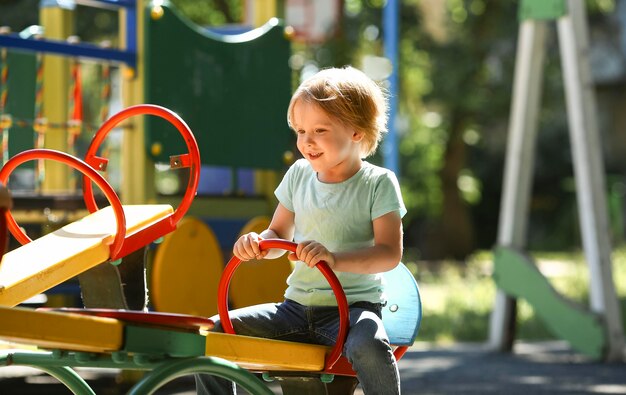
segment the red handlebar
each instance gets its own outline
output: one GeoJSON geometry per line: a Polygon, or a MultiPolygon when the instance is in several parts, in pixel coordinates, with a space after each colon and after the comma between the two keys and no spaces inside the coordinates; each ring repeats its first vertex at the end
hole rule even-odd
{"type": "MultiPolygon", "coordinates": [[[[174,226],[187,212],[196,194],[200,175],[200,156],[198,146],[194,136],[187,124],[175,113],[163,107],[145,104],[129,107],[119,112],[106,121],[96,133],[83,161],[63,152],[47,149],[34,149],[22,152],[11,158],[0,170],[0,183],[6,183],[12,171],[18,166],[26,161],[36,159],[50,159],[67,164],[83,173],[83,197],[88,210],[92,213],[98,210],[93,191],[92,181],[102,190],[110,203],[116,216],[117,230],[113,243],[110,248],[112,258],[117,257],[121,250],[126,236],[126,221],[120,200],[111,186],[98,172],[107,160],[96,156],[99,146],[109,132],[122,121],[134,115],[156,115],[168,121],[176,127],[182,136],[188,149],[188,153],[177,157],[175,161],[178,167],[190,167],[190,175],[186,191],[179,206],[169,218],[169,223],[174,226]]],[[[19,227],[10,211],[6,211],[6,219],[8,228],[20,243],[25,244],[32,241],[19,227]]]]}
{"type": "MultiPolygon", "coordinates": [[[[93,181],[104,193],[111,205],[116,217],[117,231],[112,244],[110,248],[112,257],[117,256],[122,247],[125,238],[126,230],[126,222],[125,215],[120,200],[111,185],[94,169],[86,163],[79,159],[73,156],[63,152],[49,149],[31,149],[17,154],[8,160],[0,171],[0,183],[6,185],[10,174],[17,167],[26,161],[38,159],[49,159],[66,164],[81,172],[89,182],[93,181]]],[[[26,244],[32,241],[21,229],[18,225],[9,209],[6,213],[8,228],[17,240],[22,244],[26,244]]]]}
{"type": "MultiPolygon", "coordinates": [[[[324,276],[330,284],[338,303],[339,313],[339,331],[335,345],[330,353],[326,357],[325,366],[324,370],[330,369],[337,361],[340,358],[347,333],[349,324],[349,310],[347,300],[341,284],[330,267],[323,261],[315,265],[324,276]]],[[[229,285],[235,270],[243,262],[238,258],[233,256],[226,266],[221,276],[218,291],[218,311],[222,326],[226,333],[234,334],[235,332],[228,311],[228,293],[229,285]]],[[[266,239],[259,242],[261,250],[274,249],[283,249],[296,253],[297,243],[279,239],[266,239]]]]}
{"type": "MultiPolygon", "coordinates": [[[[123,109],[104,122],[94,136],[85,156],[85,161],[98,170],[103,163],[106,163],[106,159],[97,157],[97,152],[100,145],[109,132],[121,122],[130,117],[137,115],[152,115],[160,117],[170,122],[177,129],[184,139],[188,150],[188,154],[182,155],[180,159],[180,167],[190,167],[190,175],[186,191],[180,204],[171,217],[171,223],[176,224],[185,214],[189,208],[196,194],[200,175],[200,168],[201,164],[199,150],[196,140],[188,125],[175,113],[168,109],[160,106],[148,104],[140,104],[123,109]]],[[[87,178],[84,178],[83,187],[83,196],[87,207],[90,212],[94,212],[98,210],[93,193],[92,185],[87,178]]]]}

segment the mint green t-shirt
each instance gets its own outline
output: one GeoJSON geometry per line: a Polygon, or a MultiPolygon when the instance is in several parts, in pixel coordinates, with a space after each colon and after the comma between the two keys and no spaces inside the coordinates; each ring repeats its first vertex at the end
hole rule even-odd
{"type": "MultiPolygon", "coordinates": [[[[294,241],[314,240],[319,242],[332,252],[338,252],[374,246],[373,220],[392,211],[397,211],[402,218],[406,213],[398,182],[394,173],[387,169],[363,161],[361,169],[352,177],[341,183],[324,183],[317,180],[317,175],[306,160],[300,159],[290,167],[274,193],[283,206],[295,214],[295,228],[294,241]]],[[[304,305],[314,305],[321,306],[336,305],[336,300],[329,284],[317,268],[311,268],[298,260],[292,273],[287,280],[288,287],[284,296],[304,305]]],[[[359,301],[364,301],[377,303],[385,301],[384,289],[381,274],[359,274],[344,272],[335,272],[343,287],[349,304],[359,301]]]]}

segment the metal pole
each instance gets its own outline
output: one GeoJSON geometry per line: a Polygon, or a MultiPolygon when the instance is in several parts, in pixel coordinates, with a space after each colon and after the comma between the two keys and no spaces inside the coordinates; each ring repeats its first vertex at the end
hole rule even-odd
{"type": "MultiPolygon", "coordinates": [[[[538,20],[525,20],[520,24],[519,32],[509,131],[503,180],[503,193],[499,216],[498,245],[524,250],[526,246],[527,223],[532,182],[535,147],[545,51],[546,23],[538,20]]],[[[507,296],[502,290],[498,290],[493,313],[491,315],[489,343],[490,347],[503,351],[510,351],[513,339],[508,330],[510,322],[515,319],[514,315],[515,299],[507,296]]]]}
{"type": "Polygon", "coordinates": [[[563,71],[568,119],[572,147],[578,207],[582,240],[586,258],[590,273],[590,305],[592,311],[600,313],[604,319],[607,331],[608,346],[605,359],[611,361],[621,360],[624,356],[624,341],[621,316],[613,281],[611,262],[611,248],[606,201],[606,189],[601,145],[597,126],[594,88],[587,56],[589,49],[585,7],[584,3],[577,0],[568,0],[569,13],[558,20],[557,24],[563,71]]]}
{"type": "Polygon", "coordinates": [[[393,171],[399,178],[400,172],[398,154],[398,139],[396,127],[396,118],[398,103],[398,95],[399,91],[398,80],[398,52],[399,30],[399,0],[388,0],[383,10],[383,36],[385,57],[391,61],[392,67],[392,72],[388,78],[389,84],[389,111],[388,132],[383,142],[383,156],[384,166],[393,171]]]}

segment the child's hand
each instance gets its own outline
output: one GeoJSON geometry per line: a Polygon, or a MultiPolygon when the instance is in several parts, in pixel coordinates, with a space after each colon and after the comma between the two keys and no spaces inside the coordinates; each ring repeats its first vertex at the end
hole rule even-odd
{"type": "Polygon", "coordinates": [[[298,260],[302,261],[310,267],[312,268],[317,265],[321,261],[325,261],[332,269],[335,263],[335,256],[325,246],[318,242],[314,241],[304,241],[299,243],[295,253],[290,253],[288,257],[291,260],[298,260]]]}
{"type": "Polygon", "coordinates": [[[242,261],[246,261],[254,259],[262,259],[266,256],[268,251],[261,251],[259,245],[259,241],[264,239],[260,235],[254,232],[252,232],[241,236],[236,242],[233,248],[233,254],[242,261]]]}

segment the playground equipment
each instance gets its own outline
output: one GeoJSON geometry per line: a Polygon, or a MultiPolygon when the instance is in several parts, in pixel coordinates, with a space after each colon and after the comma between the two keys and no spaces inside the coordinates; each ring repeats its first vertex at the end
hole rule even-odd
{"type": "Polygon", "coordinates": [[[54,351],[0,351],[0,364],[31,366],[46,372],[58,379],[74,393],[82,395],[95,393],[90,387],[71,367],[85,367],[148,370],[147,374],[130,389],[129,394],[150,394],[166,383],[182,375],[197,373],[215,374],[233,381],[251,393],[269,395],[273,394],[262,382],[246,371],[234,364],[219,358],[203,356],[207,337],[199,333],[213,325],[208,319],[171,314],[145,313],[139,312],[135,315],[111,311],[116,318],[92,317],[77,313],[38,311],[30,309],[0,307],[0,316],[6,324],[0,330],[0,338],[49,348],[54,351]],[[43,333],[40,328],[47,328],[43,333]]]}
{"type": "MultiPolygon", "coordinates": [[[[79,131],[90,131],[90,121],[79,117],[80,94],[70,94],[80,90],[79,68],[90,62],[98,62],[101,75],[99,118],[91,123],[102,123],[109,114],[113,73],[121,78],[123,106],[148,102],[175,110],[196,133],[197,142],[203,153],[198,193],[187,213],[205,223],[216,238],[220,248],[211,250],[212,264],[211,272],[222,271],[224,256],[230,255],[230,248],[243,227],[253,218],[270,215],[275,204],[272,192],[278,180],[276,172],[281,171],[290,157],[292,136],[286,124],[285,113],[291,93],[290,42],[277,18],[244,33],[225,35],[192,24],[166,3],[140,0],[118,1],[99,0],[78,3],[82,6],[118,9],[120,16],[119,48],[65,39],[73,34],[73,1],[46,2],[39,12],[43,29],[34,30],[30,37],[10,32],[0,35],[0,48],[9,61],[2,64],[10,67],[3,87],[10,87],[5,114],[12,116],[13,123],[4,123],[9,144],[5,153],[16,153],[32,148],[49,148],[80,155],[76,143],[79,131]]],[[[155,187],[155,164],[169,163],[168,151],[184,149],[184,143],[169,134],[167,123],[157,117],[129,119],[117,126],[122,129],[121,166],[108,169],[112,175],[119,171],[119,193],[125,204],[138,204],[148,201],[175,206],[180,200],[186,181],[183,176],[178,178],[181,186],[175,194],[160,194],[155,187]]],[[[48,161],[38,160],[35,165],[35,185],[40,194],[24,196],[14,189],[16,206],[13,212],[23,225],[57,228],[56,218],[67,218],[68,222],[83,216],[81,197],[71,189],[76,182],[73,173],[48,161]],[[50,214],[36,216],[34,211],[45,207],[50,214]]],[[[190,271],[203,265],[205,256],[195,255],[188,262],[190,271]]],[[[158,247],[155,256],[170,255],[166,250],[177,244],[168,242],[158,247]]],[[[168,288],[157,280],[153,282],[158,289],[168,288]]],[[[143,259],[139,250],[136,259],[143,259]]],[[[80,281],[89,281],[85,274],[80,281]]],[[[266,292],[274,292],[269,285],[266,292]]]]}
{"type": "MultiPolygon", "coordinates": [[[[215,356],[235,357],[240,365],[271,373],[285,383],[282,388],[304,388],[283,377],[283,371],[318,376],[353,374],[338,359],[341,347],[329,348],[206,332],[212,325],[208,320],[179,314],[114,312],[99,310],[37,311],[12,306],[78,274],[86,306],[98,307],[95,303],[126,309],[131,304],[120,281],[130,264],[132,273],[144,268],[142,259],[146,246],[169,232],[172,239],[192,230],[194,221],[180,221],[186,212],[221,226],[215,234],[220,246],[230,246],[244,223],[259,215],[267,215],[275,204],[268,204],[275,180],[270,173],[255,171],[252,198],[233,197],[191,199],[200,186],[200,165],[226,167],[233,179],[229,187],[234,196],[247,168],[278,170],[283,168],[291,138],[284,116],[290,96],[289,43],[276,19],[256,30],[236,36],[218,36],[187,23],[163,2],[98,1],[121,9],[123,16],[122,50],[113,50],[80,43],[70,44],[53,39],[25,40],[12,34],[0,38],[0,47],[12,49],[10,57],[24,57],[31,77],[26,78],[33,87],[27,113],[33,112],[37,81],[32,80],[39,68],[32,51],[59,54],[70,57],[98,59],[122,65],[125,85],[124,104],[151,102],[171,107],[187,119],[194,130],[219,130],[219,136],[207,134],[194,139],[172,140],[162,120],[149,118],[144,122],[142,117],[123,123],[132,133],[124,133],[124,176],[121,189],[126,204],[122,205],[111,187],[98,173],[108,165],[98,147],[109,131],[136,112],[128,110],[110,119],[96,134],[83,162],[57,150],[28,151],[8,161],[7,169],[29,160],[49,159],[66,163],[88,174],[83,197],[92,215],[57,231],[41,242],[16,231],[16,222],[11,220],[10,228],[25,245],[9,253],[0,266],[0,284],[5,284],[4,305],[0,309],[0,321],[14,324],[0,327],[0,338],[36,345],[53,351],[32,352],[12,351],[0,353],[0,363],[35,366],[56,376],[76,393],[93,393],[89,387],[70,367],[85,366],[151,370],[130,392],[134,394],[149,393],[168,380],[181,374],[210,373],[229,378],[255,394],[269,394],[269,390],[246,371],[215,356]],[[157,197],[152,182],[153,162],[166,162],[165,149],[188,148],[189,154],[177,157],[169,164],[191,168],[184,197],[157,197]],[[29,262],[31,250],[54,244],[56,249],[71,243],[76,253],[51,258],[35,270],[19,270],[16,261],[29,262]],[[102,188],[112,207],[99,211],[91,190],[91,181],[102,188]],[[160,205],[129,206],[157,198],[160,205]],[[258,150],[269,138],[274,142],[268,149],[258,150]],[[188,53],[197,57],[191,62],[181,62],[188,53]],[[205,154],[201,163],[197,150],[199,144],[205,154]],[[191,81],[180,81],[179,75],[189,76],[191,81]],[[50,328],[46,333],[36,330],[41,327],[50,328]]],[[[391,298],[385,314],[396,318],[412,311],[411,317],[389,329],[399,357],[415,337],[421,316],[419,296],[413,276],[402,266],[388,274],[396,289],[411,290],[408,297],[391,298]]],[[[68,102],[57,112],[57,119],[50,117],[52,98],[35,112],[49,119],[47,125],[67,127],[68,102]]],[[[158,106],[139,107],[176,125],[184,136],[187,126],[169,111],[155,110],[158,106]]],[[[47,171],[42,190],[67,184],[65,174],[47,171]]],[[[49,25],[65,25],[66,9],[43,10],[49,25]]],[[[65,150],[68,136],[51,139],[46,134],[46,146],[65,150]]],[[[223,267],[215,248],[207,254],[214,269],[223,267]]],[[[352,380],[341,393],[349,393],[355,388],[352,380]]],[[[164,256],[175,252],[159,248],[157,254],[164,256]]],[[[45,93],[67,91],[46,86],[45,93]]],[[[30,148],[33,140],[30,133],[23,149],[30,148]]],[[[163,288],[164,280],[156,280],[155,291],[163,288]]],[[[45,74],[53,69],[46,63],[45,74]]]]}
{"type": "MultiPolygon", "coordinates": [[[[135,69],[137,62],[135,27],[135,2],[118,2],[100,1],[92,4],[120,9],[125,16],[122,23],[132,28],[120,35],[120,49],[80,42],[74,37],[72,11],[75,6],[74,2],[42,2],[40,10],[40,26],[32,26],[18,33],[5,32],[0,35],[0,46],[6,55],[6,61],[3,65],[8,72],[8,77],[4,86],[9,91],[5,114],[14,120],[5,134],[8,139],[8,152],[15,153],[32,147],[56,149],[65,152],[72,152],[76,138],[91,123],[81,120],[81,108],[80,69],[86,59],[102,62],[103,99],[107,99],[106,92],[111,85],[106,72],[111,63],[122,64],[135,69]]],[[[49,162],[47,176],[43,178],[43,167],[36,164],[36,187],[46,194],[53,190],[68,190],[74,179],[66,168],[49,162]]],[[[98,124],[105,119],[101,118],[94,123],[98,124]]],[[[107,103],[100,108],[107,109],[107,103]]]]}
{"type": "MultiPolygon", "coordinates": [[[[290,356],[278,351],[275,347],[267,348],[260,355],[280,353],[276,361],[286,361],[282,366],[274,366],[274,362],[268,364],[267,357],[251,362],[246,353],[241,355],[241,349],[234,343],[227,348],[221,348],[221,344],[216,344],[213,350],[221,354],[227,352],[226,358],[241,365],[262,373],[266,379],[278,379],[284,395],[309,394],[352,394],[358,384],[350,364],[341,354],[348,327],[348,308],[344,293],[332,272],[324,261],[316,266],[329,282],[337,299],[340,317],[340,326],[335,346],[329,352],[323,353],[315,352],[320,346],[309,345],[311,353],[290,356]],[[301,365],[300,371],[308,372],[309,376],[294,372],[296,364],[301,365]],[[344,378],[339,380],[331,380],[335,374],[344,378]]],[[[421,301],[418,287],[412,274],[401,262],[396,268],[391,271],[384,273],[385,283],[394,285],[386,288],[387,303],[383,311],[383,322],[391,344],[395,347],[394,354],[399,361],[417,336],[421,320],[421,301]]],[[[237,257],[233,257],[224,270],[219,284],[218,307],[220,319],[225,333],[235,333],[228,314],[228,301],[229,285],[236,270],[242,263],[237,257]]],[[[268,239],[260,242],[261,250],[277,248],[295,252],[298,244],[283,240],[268,239]]],[[[257,350],[265,348],[266,339],[250,338],[250,346],[257,350]]]]}
{"type": "MultiPolygon", "coordinates": [[[[198,143],[203,155],[203,164],[244,168],[283,169],[285,165],[284,154],[291,148],[292,136],[289,131],[285,115],[291,93],[291,72],[288,65],[289,47],[283,28],[275,18],[261,27],[242,34],[230,35],[219,35],[192,25],[181,17],[173,8],[163,6],[158,18],[152,18],[146,28],[146,63],[152,65],[144,81],[147,100],[179,112],[197,134],[198,143]],[[187,77],[172,79],[172,75],[187,77]],[[257,149],[264,146],[262,155],[257,149]],[[208,130],[215,130],[219,137],[214,134],[208,130]]],[[[161,147],[176,147],[161,123],[155,119],[146,121],[146,151],[154,162],[166,161],[161,147]]]]}
{"type": "MultiPolygon", "coordinates": [[[[153,314],[137,318],[130,312],[116,312],[117,319],[85,316],[73,313],[63,313],[11,307],[41,291],[97,265],[119,264],[118,259],[172,231],[189,206],[197,188],[200,158],[195,139],[184,122],[173,113],[157,106],[135,106],[122,112],[103,125],[101,133],[96,135],[94,152],[104,136],[118,122],[130,116],[145,113],[163,117],[175,125],[184,137],[190,153],[173,158],[175,165],[191,168],[187,195],[177,210],[163,205],[122,206],[110,185],[87,163],[59,151],[36,149],[24,152],[10,159],[0,172],[0,176],[5,184],[12,170],[25,161],[39,158],[57,160],[77,168],[88,178],[84,192],[85,202],[93,214],[58,231],[32,242],[21,230],[10,213],[8,198],[3,194],[2,210],[12,234],[25,245],[4,255],[0,267],[0,314],[3,324],[0,330],[0,338],[56,349],[52,352],[33,351],[2,351],[0,360],[4,365],[17,364],[36,366],[58,378],[76,394],[93,394],[91,388],[69,367],[91,365],[99,367],[111,367],[155,370],[136,385],[131,392],[139,394],[149,393],[178,375],[196,372],[207,372],[220,375],[236,382],[253,393],[272,394],[269,390],[248,373],[225,361],[212,358],[191,361],[189,357],[203,355],[203,336],[198,332],[210,329],[212,324],[205,318],[153,314]],[[97,209],[91,186],[92,181],[103,190],[112,207],[97,209]],[[132,319],[135,325],[126,324],[125,320],[132,319]]],[[[92,155],[87,159],[101,169],[106,159],[92,155]]],[[[6,236],[6,225],[2,233],[6,236]]]]}
{"type": "MultiPolygon", "coordinates": [[[[327,383],[335,376],[354,376],[349,364],[340,356],[348,327],[348,305],[340,283],[330,268],[323,262],[316,266],[328,280],[338,300],[340,324],[337,344],[331,348],[322,346],[239,336],[223,333],[208,332],[214,325],[209,319],[190,315],[111,309],[82,309],[36,310],[13,306],[76,275],[82,275],[100,267],[123,267],[125,258],[166,234],[172,232],[191,204],[198,185],[200,156],[195,139],[189,128],[176,114],[159,106],[139,105],[125,109],[105,122],[95,135],[84,161],[59,151],[43,149],[28,150],[11,158],[0,171],[0,182],[6,183],[14,169],[28,160],[51,159],[70,165],[83,173],[83,197],[91,215],[36,240],[31,240],[20,228],[10,212],[10,200],[5,193],[0,195],[2,218],[6,218],[6,227],[24,245],[4,255],[0,266],[0,339],[37,346],[50,351],[7,350],[0,352],[0,364],[24,365],[38,368],[56,377],[76,394],[93,394],[92,389],[71,367],[88,367],[149,370],[131,389],[129,394],[149,394],[167,382],[182,375],[198,373],[214,374],[234,381],[253,394],[272,394],[266,386],[242,367],[279,379],[285,394],[318,393],[328,385],[332,394],[352,394],[357,381],[337,379],[334,385],[327,383]],[[122,205],[111,186],[98,172],[106,167],[107,159],[98,155],[98,148],[111,129],[129,117],[143,114],[158,116],[173,124],[183,137],[189,153],[171,157],[172,167],[189,167],[188,188],[182,201],[175,211],[170,205],[122,205]],[[112,206],[99,210],[94,195],[92,181],[102,190],[112,206]]],[[[417,286],[411,273],[402,264],[384,275],[390,286],[388,303],[382,318],[395,350],[396,358],[400,359],[417,334],[421,317],[421,303],[417,286]]],[[[218,289],[218,309],[226,330],[232,332],[228,315],[228,289],[235,270],[242,262],[233,257],[222,275],[218,289]]],[[[261,248],[281,248],[295,252],[296,244],[282,240],[263,240],[261,248]]],[[[119,273],[111,279],[100,277],[98,281],[108,283],[119,281],[119,273]]],[[[89,293],[88,282],[81,282],[83,293],[89,293]]],[[[249,226],[262,226],[261,222],[249,226]]]]}
{"type": "Polygon", "coordinates": [[[217,314],[217,293],[219,277],[222,271],[223,254],[220,246],[212,229],[196,217],[186,217],[180,222],[176,231],[164,237],[163,241],[156,250],[150,267],[149,284],[151,305],[156,311],[177,313],[209,317],[217,314]]]}
{"type": "MultiPolygon", "coordinates": [[[[329,282],[337,298],[340,317],[340,326],[337,343],[331,348],[322,346],[208,332],[213,326],[211,320],[187,315],[101,309],[60,309],[56,312],[17,308],[0,307],[0,317],[11,324],[0,327],[0,338],[39,346],[53,351],[0,351],[0,363],[32,366],[48,372],[77,394],[92,394],[91,387],[70,368],[75,366],[88,367],[150,370],[148,374],[132,387],[128,394],[148,394],[174,378],[187,374],[202,373],[217,375],[235,382],[253,394],[273,394],[261,382],[241,368],[263,373],[266,379],[279,379],[285,395],[308,393],[353,394],[357,382],[353,379],[343,380],[333,376],[351,377],[355,374],[341,353],[348,327],[348,308],[345,295],[338,280],[330,268],[323,262],[317,265],[329,282]],[[237,362],[232,364],[222,358],[237,362]],[[39,331],[44,326],[47,332],[39,331]]],[[[418,288],[412,275],[402,264],[384,276],[394,284],[383,319],[392,344],[397,346],[394,353],[399,360],[416,337],[421,319],[421,307],[418,288]]],[[[226,331],[232,333],[227,304],[228,285],[240,261],[233,257],[220,281],[219,298],[220,317],[226,331]]],[[[297,244],[283,240],[263,240],[261,248],[281,248],[294,251],[297,244]]]]}
{"type": "MultiPolygon", "coordinates": [[[[10,212],[7,216],[8,227],[19,242],[25,245],[6,254],[0,267],[0,305],[13,306],[43,291],[108,260],[114,263],[174,230],[177,224],[191,205],[198,183],[200,157],[195,138],[186,124],[175,114],[161,107],[150,105],[139,105],[123,110],[104,123],[95,136],[84,162],[60,151],[37,149],[25,151],[11,158],[0,171],[0,182],[6,184],[11,173],[21,164],[29,160],[40,159],[51,159],[70,165],[84,174],[83,195],[87,208],[93,214],[82,220],[68,225],[33,242],[20,228],[10,212]],[[129,206],[123,207],[112,187],[96,170],[106,168],[107,159],[96,155],[99,146],[110,130],[123,120],[139,114],[145,114],[159,116],[173,124],[183,137],[189,153],[172,157],[172,166],[190,168],[187,191],[178,208],[174,210],[168,205],[129,206]],[[98,210],[92,186],[92,181],[103,191],[112,206],[103,210],[98,210]],[[25,266],[25,261],[35,258],[37,263],[25,266]],[[40,277],[42,272],[46,273],[45,280],[40,277]],[[64,242],[69,242],[67,247],[62,246],[64,242]],[[111,210],[116,216],[110,217],[111,210]]],[[[100,275],[97,281],[101,283],[108,281],[100,275]]]]}
{"type": "Polygon", "coordinates": [[[495,265],[494,278],[499,288],[491,322],[490,343],[494,348],[510,351],[513,340],[508,329],[515,318],[515,297],[526,298],[546,324],[556,335],[570,342],[573,348],[594,358],[615,361],[624,359],[624,341],[621,314],[613,282],[605,186],[601,149],[595,116],[595,101],[588,59],[588,36],[584,3],[576,0],[535,1],[527,0],[521,2],[522,21],[520,27],[511,116],[497,246],[494,253],[495,265]],[[554,289],[524,252],[527,227],[528,205],[531,187],[535,141],[541,84],[547,21],[556,20],[561,54],[569,124],[583,245],[590,273],[590,311],[564,298],[554,289]]]}
{"type": "MultiPolygon", "coordinates": [[[[196,135],[201,149],[205,154],[202,165],[257,169],[284,169],[285,153],[291,149],[291,137],[284,116],[291,92],[291,71],[288,65],[290,46],[283,28],[275,17],[259,28],[233,35],[219,34],[192,24],[163,2],[97,0],[86,5],[118,8],[124,18],[120,35],[121,49],[114,49],[76,41],[69,43],[63,38],[40,37],[36,40],[12,33],[0,34],[0,48],[12,59],[24,54],[30,62],[25,73],[21,73],[19,65],[13,66],[3,87],[27,84],[25,91],[34,93],[34,58],[44,53],[46,63],[58,58],[47,54],[61,55],[72,60],[72,68],[75,72],[83,59],[102,61],[102,77],[109,78],[111,65],[119,66],[124,77],[125,106],[148,102],[171,108],[186,119],[193,130],[204,131],[196,135]],[[262,154],[252,148],[264,143],[270,137],[274,143],[262,154]],[[250,144],[238,144],[244,139],[250,144]],[[171,78],[182,75],[186,78],[171,78]]],[[[124,135],[124,151],[132,152],[123,166],[132,167],[139,176],[135,179],[123,180],[122,193],[126,202],[144,201],[155,197],[154,186],[148,172],[146,160],[153,162],[168,162],[163,147],[180,148],[180,143],[168,136],[165,123],[150,118],[145,126],[139,119],[123,127],[133,129],[133,136],[124,135]]],[[[44,29],[71,24],[71,9],[76,5],[71,1],[47,3],[41,10],[43,24],[54,16],[59,18],[44,29]]],[[[19,107],[42,108],[41,102],[33,106],[33,100],[19,101],[17,96],[7,104],[11,113],[19,107]]],[[[53,101],[63,101],[56,96],[55,100],[44,100],[43,107],[49,126],[56,122],[49,119],[53,101]]],[[[255,185],[253,193],[261,195],[273,189],[272,185],[255,185]]],[[[46,64],[45,71],[69,77],[71,68],[53,70],[46,64]]],[[[67,122],[60,122],[57,126],[72,123],[67,114],[77,113],[70,108],[60,111],[67,122]]],[[[81,79],[73,78],[61,92],[65,92],[79,85],[81,79]]],[[[110,94],[110,84],[104,84],[101,96],[106,99],[110,94]]],[[[226,188],[235,195],[239,187],[236,181],[226,188]]],[[[66,146],[46,146],[64,151],[66,146]]],[[[14,153],[30,147],[15,147],[14,153]]],[[[70,100],[65,107],[71,107],[73,96],[69,94],[70,100]]],[[[102,111],[107,110],[109,103],[103,102],[102,111]]],[[[46,88],[44,98],[53,94],[46,88]]],[[[32,113],[25,121],[34,122],[32,113]]],[[[11,89],[12,94],[19,95],[18,89],[11,89]]],[[[232,171],[232,177],[236,178],[240,172],[232,171]]],[[[43,79],[46,87],[53,82],[43,79]]]]}
{"type": "MultiPolygon", "coordinates": [[[[224,264],[223,257],[230,257],[232,246],[244,227],[256,218],[270,216],[275,203],[273,191],[277,183],[276,172],[284,168],[290,155],[293,135],[288,129],[285,116],[291,93],[291,71],[288,65],[290,46],[283,27],[276,18],[256,29],[241,34],[220,35],[194,25],[180,16],[174,8],[160,5],[146,9],[144,47],[146,70],[143,82],[146,100],[174,109],[183,116],[193,130],[197,131],[198,144],[204,156],[199,193],[188,213],[204,222],[213,234],[221,250],[212,249],[213,259],[205,260],[211,236],[204,245],[197,239],[197,249],[206,252],[200,255],[185,254],[185,271],[203,273],[221,271],[224,264]],[[207,262],[218,267],[207,268],[207,262]],[[184,74],[184,79],[171,77],[184,74]]],[[[155,306],[161,310],[161,303],[166,299],[158,293],[167,289],[168,311],[188,312],[186,306],[216,313],[215,293],[204,299],[205,305],[199,306],[197,287],[187,287],[183,290],[162,282],[161,270],[172,264],[167,249],[184,249],[175,240],[182,242],[184,238],[176,236],[182,229],[169,236],[156,252],[153,267],[152,288],[155,292],[155,306]]],[[[245,275],[238,278],[249,300],[264,301],[259,295],[278,295],[277,302],[282,298],[275,287],[289,272],[285,263],[256,274],[263,278],[245,275]]],[[[165,161],[163,146],[174,150],[180,142],[173,140],[160,120],[152,118],[145,121],[144,151],[151,162],[165,161]]],[[[159,196],[157,201],[174,205],[177,196],[159,196]]],[[[210,287],[217,287],[216,277],[208,276],[212,282],[210,287]]],[[[208,288],[201,296],[207,296],[208,288]]]]}
{"type": "MultiPolygon", "coordinates": [[[[195,315],[212,316],[218,313],[217,306],[218,284],[223,268],[221,264],[223,259],[222,248],[216,236],[210,227],[197,218],[187,217],[182,220],[176,230],[166,236],[156,251],[150,269],[150,297],[152,305],[155,310],[195,315]]],[[[273,261],[272,265],[261,265],[256,260],[245,262],[231,284],[232,294],[230,298],[230,306],[236,308],[262,303],[279,301],[283,299],[283,289],[287,276],[291,273],[292,267],[287,257],[284,256],[273,261]]],[[[241,229],[240,234],[248,233],[253,231],[259,233],[268,227],[270,222],[269,217],[254,217],[241,229]]]]}

